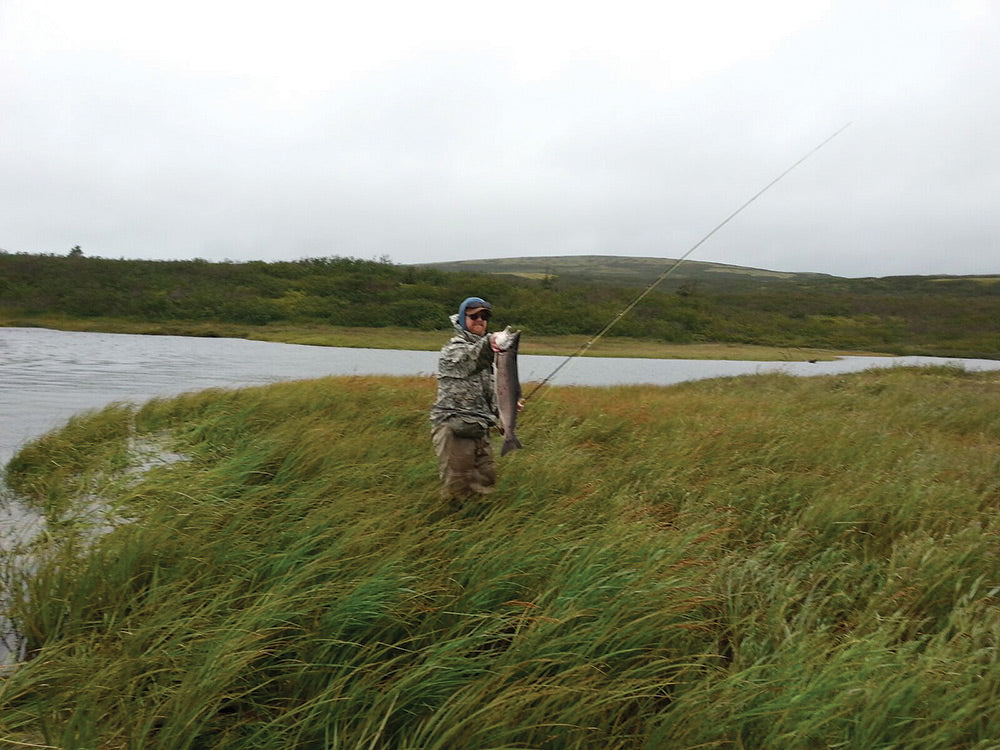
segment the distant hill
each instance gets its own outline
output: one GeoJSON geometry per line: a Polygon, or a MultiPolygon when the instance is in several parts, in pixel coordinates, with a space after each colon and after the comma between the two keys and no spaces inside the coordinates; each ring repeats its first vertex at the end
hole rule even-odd
{"type": "MultiPolygon", "coordinates": [[[[647,286],[676,263],[676,259],[648,257],[626,257],[595,255],[503,258],[412,264],[420,267],[433,268],[444,271],[485,273],[538,280],[550,279],[566,283],[608,283],[625,286],[647,286]]],[[[687,260],[679,265],[670,275],[671,282],[724,282],[726,286],[758,285],[771,281],[775,282],[833,280],[840,278],[826,274],[785,272],[717,263],[687,260]]]]}
{"type": "Polygon", "coordinates": [[[447,330],[455,303],[473,291],[499,303],[503,311],[497,322],[514,322],[527,334],[591,335],[614,320],[614,336],[674,343],[716,342],[944,356],[1000,358],[1000,276],[847,278],[827,275],[781,272],[698,261],[687,262],[649,294],[637,295],[675,263],[669,259],[596,256],[491,259],[417,266],[335,257],[276,262],[212,263],[205,261],[144,261],[90,257],[72,253],[64,256],[0,253],[0,325],[35,325],[57,316],[90,321],[100,318],[168,324],[175,321],[259,325],[294,325],[447,330]],[[620,316],[621,311],[634,308],[634,314],[620,316]]]}

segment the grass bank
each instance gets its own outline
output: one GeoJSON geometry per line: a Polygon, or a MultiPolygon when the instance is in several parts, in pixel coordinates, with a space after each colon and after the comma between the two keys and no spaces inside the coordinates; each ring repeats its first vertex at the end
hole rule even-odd
{"type": "MultiPolygon", "coordinates": [[[[156,335],[235,338],[297,344],[340,347],[437,351],[450,334],[443,330],[430,331],[395,327],[349,327],[308,324],[275,323],[255,325],[197,321],[146,322],[117,318],[71,318],[59,316],[13,316],[0,314],[0,327],[40,327],[61,330],[156,335]]],[[[883,356],[878,352],[842,351],[802,347],[784,347],[726,343],[675,344],[623,337],[604,337],[587,352],[589,356],[768,361],[832,360],[845,355],[883,356]]],[[[521,353],[558,356],[575,354],[588,340],[588,336],[576,335],[533,336],[522,339],[521,353]]]]}
{"type": "Polygon", "coordinates": [[[1000,377],[939,368],[885,370],[820,379],[773,375],[694,382],[666,388],[549,388],[529,403],[520,421],[524,449],[502,459],[500,485],[488,504],[458,515],[441,514],[425,417],[434,384],[427,379],[333,378],[234,391],[210,391],[84,416],[22,450],[9,466],[10,483],[61,525],[38,545],[35,573],[21,582],[7,575],[12,612],[33,656],[0,683],[0,737],[47,746],[157,748],[778,748],[994,748],[1000,729],[995,697],[1000,691],[1000,377]],[[80,497],[106,499],[113,530],[94,541],[73,531],[80,497]],[[185,458],[166,465],[134,467],[135,444],[158,442],[185,458]]]}

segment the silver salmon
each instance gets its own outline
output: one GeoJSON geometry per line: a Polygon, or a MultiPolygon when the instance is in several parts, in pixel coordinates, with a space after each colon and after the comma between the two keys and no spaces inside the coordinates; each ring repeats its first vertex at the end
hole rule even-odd
{"type": "Polygon", "coordinates": [[[496,396],[503,427],[504,439],[501,450],[501,457],[522,446],[516,435],[516,424],[518,412],[518,403],[521,398],[521,388],[518,375],[517,360],[520,331],[514,331],[510,346],[507,350],[496,354],[495,362],[496,366],[496,396]]]}

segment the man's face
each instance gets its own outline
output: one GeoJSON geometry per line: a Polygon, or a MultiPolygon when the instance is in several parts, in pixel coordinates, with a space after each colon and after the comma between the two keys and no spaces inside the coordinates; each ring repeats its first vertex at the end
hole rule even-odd
{"type": "Polygon", "coordinates": [[[487,328],[490,315],[490,311],[484,308],[477,308],[475,309],[467,309],[465,313],[466,317],[465,323],[466,329],[475,334],[481,336],[485,335],[487,328]]]}

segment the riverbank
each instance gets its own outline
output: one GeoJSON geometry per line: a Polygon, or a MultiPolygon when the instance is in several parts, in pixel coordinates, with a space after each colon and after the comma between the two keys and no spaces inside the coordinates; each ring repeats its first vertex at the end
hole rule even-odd
{"type": "Polygon", "coordinates": [[[10,587],[13,614],[33,656],[0,685],[0,728],[8,739],[67,747],[563,747],[973,747],[1000,736],[995,697],[1000,681],[1000,561],[997,554],[1000,375],[924,367],[811,378],[770,375],[691,382],[671,387],[553,388],[527,406],[518,427],[525,448],[502,459],[500,484],[489,503],[452,516],[441,513],[425,418],[434,385],[425,378],[331,378],[231,391],[208,391],[85,416],[24,449],[10,465],[10,483],[56,519],[69,518],[80,497],[104,499],[118,525],[95,543],[81,544],[79,534],[54,534],[39,545],[36,574],[10,587]],[[178,460],[135,474],[131,451],[143,436],[158,439],[178,460]]]}
{"type": "MultiPolygon", "coordinates": [[[[49,328],[53,330],[244,339],[319,346],[427,351],[438,351],[451,333],[443,330],[428,331],[395,327],[370,328],[278,323],[257,326],[214,322],[149,322],[112,318],[72,318],[53,316],[5,316],[0,313],[0,326],[49,328]]],[[[777,347],[722,343],[675,344],[621,337],[604,337],[588,350],[588,356],[636,358],[777,361],[830,361],[842,356],[893,356],[880,352],[846,351],[797,347],[777,347]]],[[[520,352],[531,355],[570,356],[587,344],[588,337],[579,335],[533,336],[522,339],[520,352]]]]}

